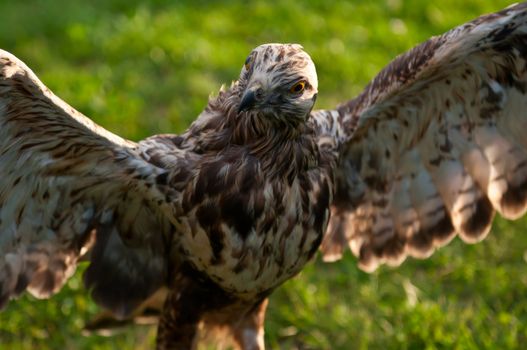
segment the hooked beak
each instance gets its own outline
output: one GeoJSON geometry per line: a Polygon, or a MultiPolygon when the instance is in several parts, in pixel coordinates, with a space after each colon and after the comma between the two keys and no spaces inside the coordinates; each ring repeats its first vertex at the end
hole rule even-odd
{"type": "Polygon", "coordinates": [[[238,113],[249,110],[250,109],[255,106],[256,100],[255,90],[251,88],[246,91],[242,97],[241,101],[238,107],[238,113]]]}

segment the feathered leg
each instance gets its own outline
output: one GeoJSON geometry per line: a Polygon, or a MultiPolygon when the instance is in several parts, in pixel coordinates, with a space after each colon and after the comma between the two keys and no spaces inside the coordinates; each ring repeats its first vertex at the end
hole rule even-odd
{"type": "MultiPolygon", "coordinates": [[[[215,284],[205,278],[190,278],[184,276],[198,276],[198,273],[186,267],[186,275],[181,275],[175,284],[173,289],[169,291],[164,304],[159,322],[157,340],[157,350],[174,349],[196,349],[200,337],[199,330],[207,314],[213,313],[219,310],[230,310],[237,299],[234,299],[215,284]]],[[[238,313],[239,316],[245,313],[238,313]]]]}
{"type": "Polygon", "coordinates": [[[203,301],[201,293],[194,293],[193,288],[186,288],[182,290],[171,291],[166,299],[159,323],[158,330],[156,348],[158,350],[182,350],[195,349],[197,341],[197,335],[199,323],[203,312],[203,301]]]}
{"type": "Polygon", "coordinates": [[[234,327],[233,332],[234,339],[238,346],[243,350],[264,350],[264,324],[266,309],[268,304],[268,300],[267,298],[258,304],[243,317],[240,323],[239,323],[234,327]]]}

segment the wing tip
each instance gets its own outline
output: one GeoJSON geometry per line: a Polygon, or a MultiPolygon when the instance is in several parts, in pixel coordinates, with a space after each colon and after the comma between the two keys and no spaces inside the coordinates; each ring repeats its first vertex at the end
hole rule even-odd
{"type": "Polygon", "coordinates": [[[432,226],[424,230],[422,230],[413,235],[408,241],[407,254],[415,258],[426,259],[432,255],[436,248],[443,246],[452,240],[455,236],[455,230],[450,216],[445,214],[441,219],[432,226]]]}
{"type": "Polygon", "coordinates": [[[517,219],[521,217],[526,213],[527,209],[527,178],[520,185],[514,186],[510,186],[503,194],[499,202],[500,206],[500,213],[504,218],[513,220],[517,219]]]}
{"type": "Polygon", "coordinates": [[[323,262],[330,263],[335,262],[343,258],[343,252],[327,252],[323,251],[322,254],[322,258],[323,262]]]}
{"type": "Polygon", "coordinates": [[[52,255],[44,249],[39,249],[35,248],[21,253],[7,253],[0,262],[0,310],[6,307],[9,301],[19,296],[26,290],[35,297],[41,299],[48,298],[59,291],[67,279],[75,270],[76,264],[67,264],[63,261],[64,255],[56,252],[52,255]]]}
{"type": "Polygon", "coordinates": [[[495,214],[495,211],[489,199],[485,196],[482,196],[475,204],[476,207],[473,214],[461,225],[459,235],[462,240],[467,243],[477,243],[484,239],[490,231],[495,214]]]}

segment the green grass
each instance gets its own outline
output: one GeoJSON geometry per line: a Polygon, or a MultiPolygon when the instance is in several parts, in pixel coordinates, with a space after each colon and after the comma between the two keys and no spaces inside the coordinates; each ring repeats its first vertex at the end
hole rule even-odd
{"type": "MultiPolygon", "coordinates": [[[[504,8],[510,2],[481,0],[432,2],[419,0],[355,1],[285,1],[271,5],[269,1],[228,1],[210,3],[206,1],[173,1],[99,0],[93,1],[45,0],[17,1],[2,0],[0,4],[0,46],[24,60],[55,93],[108,129],[127,138],[137,140],[155,133],[182,132],[205,106],[209,94],[237,77],[246,56],[254,46],[267,42],[299,42],[312,56],[320,73],[318,108],[329,108],[354,96],[391,59],[418,43],[481,14],[504,8]]],[[[523,237],[526,220],[512,224],[498,219],[489,238],[479,245],[467,246],[456,240],[426,261],[408,260],[399,269],[383,268],[370,275],[357,270],[355,259],[348,254],[342,262],[327,265],[318,260],[272,295],[267,319],[266,340],[270,348],[299,349],[523,349],[527,341],[527,281],[525,258],[527,240],[523,237]]],[[[155,329],[135,326],[112,338],[81,336],[82,324],[98,310],[83,290],[80,270],[59,294],[47,301],[38,301],[27,295],[12,303],[0,315],[0,349],[138,349],[152,347],[155,329]]]]}

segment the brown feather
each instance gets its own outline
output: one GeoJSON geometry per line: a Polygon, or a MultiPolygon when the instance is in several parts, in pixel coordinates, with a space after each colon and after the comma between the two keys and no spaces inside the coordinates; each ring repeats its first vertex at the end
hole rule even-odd
{"type": "Polygon", "coordinates": [[[398,266],[407,255],[426,258],[437,248],[449,242],[456,233],[465,241],[471,243],[481,240],[489,233],[495,210],[507,218],[517,218],[527,210],[527,153],[524,131],[527,83],[526,67],[527,37],[527,4],[519,4],[497,13],[481,17],[427,41],[395,59],[370,83],[359,97],[342,105],[335,111],[344,133],[340,168],[337,172],[337,190],[331,229],[322,246],[327,259],[333,260],[342,255],[343,238],[358,257],[360,266],[370,272],[383,262],[398,266]]]}

